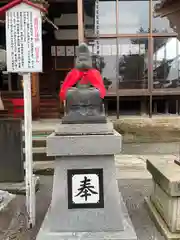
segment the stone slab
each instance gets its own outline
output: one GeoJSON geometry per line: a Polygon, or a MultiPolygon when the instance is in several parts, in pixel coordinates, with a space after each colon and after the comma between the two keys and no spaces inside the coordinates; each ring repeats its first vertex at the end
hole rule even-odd
{"type": "Polygon", "coordinates": [[[151,174],[155,182],[159,184],[160,186],[168,195],[173,196],[180,196],[180,167],[171,160],[172,161],[157,161],[157,159],[150,159],[152,160],[147,160],[146,165],[147,163],[147,169],[151,174]]]}
{"type": "Polygon", "coordinates": [[[0,119],[0,172],[0,182],[20,182],[24,180],[23,156],[22,134],[22,123],[21,119],[0,119]]]}
{"type": "Polygon", "coordinates": [[[149,212],[151,217],[155,223],[158,229],[161,233],[166,239],[167,240],[179,240],[180,238],[180,233],[174,233],[170,232],[167,226],[167,225],[155,207],[149,198],[147,198],[149,197],[145,198],[145,201],[149,212]]]}
{"type": "Polygon", "coordinates": [[[134,228],[130,219],[128,213],[127,209],[124,203],[122,198],[121,193],[119,193],[123,222],[123,229],[125,229],[121,231],[107,232],[100,232],[102,231],[96,232],[50,232],[48,227],[49,225],[49,210],[47,213],[45,219],[37,237],[36,240],[65,240],[63,239],[70,240],[108,240],[106,239],[115,240],[137,240],[137,237],[134,228]]]}
{"type": "Polygon", "coordinates": [[[114,130],[114,135],[88,135],[74,136],[57,136],[53,133],[47,137],[47,155],[50,156],[84,156],[91,155],[89,156],[96,155],[107,155],[118,154],[121,152],[122,144],[122,136],[114,130]]]}
{"type": "Polygon", "coordinates": [[[163,189],[161,189],[159,185],[154,182],[154,188],[150,198],[151,198],[151,200],[157,209],[168,226],[171,232],[176,232],[180,231],[180,197],[172,197],[166,193],[163,189]]]}
{"type": "Polygon", "coordinates": [[[87,232],[92,231],[96,232],[102,229],[105,231],[117,231],[122,230],[123,226],[119,198],[119,192],[116,177],[116,173],[114,160],[114,156],[113,155],[109,156],[87,156],[84,158],[83,156],[69,157],[61,157],[55,161],[55,168],[53,188],[51,205],[49,219],[50,226],[51,231],[55,232],[64,231],[69,231],[71,232],[76,231],[87,232]],[[104,200],[104,208],[68,209],[68,205],[67,198],[68,200],[67,177],[67,171],[75,169],[94,169],[103,169],[103,178],[104,200]]]}
{"type": "MultiPolygon", "coordinates": [[[[26,185],[24,180],[23,182],[19,182],[15,183],[7,182],[0,183],[0,189],[4,191],[7,191],[13,194],[17,194],[24,195],[26,194],[26,185]]],[[[36,191],[38,191],[40,182],[40,178],[37,176],[33,177],[35,178],[35,183],[36,191]]]]}
{"type": "Polygon", "coordinates": [[[108,122],[103,124],[102,123],[96,124],[71,124],[73,125],[65,124],[60,124],[56,127],[55,131],[56,135],[70,135],[68,136],[75,135],[103,135],[108,134],[112,135],[113,133],[113,124],[112,122],[108,122]]]}

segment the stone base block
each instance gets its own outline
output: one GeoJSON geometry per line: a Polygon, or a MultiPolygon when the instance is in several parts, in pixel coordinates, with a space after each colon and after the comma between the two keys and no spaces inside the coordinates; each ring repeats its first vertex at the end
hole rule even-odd
{"type": "Polygon", "coordinates": [[[167,225],[159,213],[154,205],[149,198],[145,198],[145,201],[147,205],[149,212],[157,227],[163,236],[168,240],[179,240],[180,238],[180,233],[174,233],[170,232],[167,226],[167,225]]]}
{"type": "Polygon", "coordinates": [[[114,134],[104,134],[76,135],[68,135],[70,136],[62,135],[58,135],[58,136],[54,133],[47,137],[47,156],[82,156],[103,155],[108,155],[119,154],[121,151],[122,140],[122,136],[114,130],[114,134]]]}
{"type": "Polygon", "coordinates": [[[55,163],[55,168],[53,188],[51,205],[49,217],[49,227],[52,232],[59,232],[63,231],[70,232],[87,232],[91,231],[95,232],[101,229],[104,231],[118,231],[123,229],[121,213],[119,198],[119,191],[116,179],[114,159],[114,155],[110,156],[86,156],[85,158],[81,156],[71,157],[57,157],[55,163]],[[76,169],[101,169],[103,172],[103,189],[104,207],[88,208],[83,208],[69,209],[68,204],[68,192],[73,190],[68,189],[67,178],[68,180],[68,170],[74,170],[76,169]]]}
{"type": "Polygon", "coordinates": [[[151,200],[157,209],[168,226],[170,231],[173,232],[175,232],[180,231],[180,197],[172,197],[166,193],[163,189],[161,189],[159,185],[154,182],[154,189],[151,195],[151,200]]]}
{"type": "Polygon", "coordinates": [[[81,135],[113,135],[114,131],[113,130],[113,123],[111,122],[107,122],[106,124],[102,123],[96,124],[71,124],[73,125],[65,124],[59,124],[55,130],[55,132],[56,136],[61,135],[59,136],[66,135],[64,136],[81,135]]]}
{"type": "Polygon", "coordinates": [[[106,123],[107,121],[106,116],[104,115],[90,116],[86,116],[79,114],[77,116],[77,112],[73,112],[69,114],[64,116],[62,119],[62,124],[78,124],[93,123],[91,124],[98,123],[106,123]]]}
{"type": "Polygon", "coordinates": [[[166,160],[157,161],[155,158],[154,160],[150,159],[152,160],[147,160],[146,165],[147,163],[147,170],[149,171],[153,178],[156,183],[169,195],[173,197],[177,197],[180,196],[180,167],[172,161],[172,159],[165,161],[166,160]]]}
{"type": "Polygon", "coordinates": [[[121,208],[122,214],[122,218],[123,226],[124,230],[120,231],[104,232],[98,231],[100,232],[51,232],[48,227],[48,226],[52,225],[49,222],[49,210],[46,216],[42,226],[37,236],[36,240],[65,240],[63,239],[70,240],[103,240],[107,239],[114,240],[137,240],[137,237],[130,219],[125,205],[122,198],[121,193],[120,196],[121,208]]]}

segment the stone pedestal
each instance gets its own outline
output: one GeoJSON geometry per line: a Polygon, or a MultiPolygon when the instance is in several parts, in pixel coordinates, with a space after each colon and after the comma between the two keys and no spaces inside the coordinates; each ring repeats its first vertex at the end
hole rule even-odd
{"type": "Polygon", "coordinates": [[[52,202],[36,240],[85,240],[89,239],[94,240],[112,239],[117,240],[136,240],[137,238],[120,193],[119,192],[115,172],[114,154],[120,153],[122,140],[120,135],[114,131],[111,123],[92,124],[61,124],[58,129],[47,138],[47,155],[56,157],[52,198],[52,202]],[[86,190],[84,190],[86,184],[86,190]]]}
{"type": "Polygon", "coordinates": [[[149,199],[147,199],[148,206],[151,213],[158,226],[167,239],[180,239],[180,167],[172,161],[159,161],[147,160],[147,167],[148,171],[152,174],[153,180],[153,188],[152,193],[149,199]]]}

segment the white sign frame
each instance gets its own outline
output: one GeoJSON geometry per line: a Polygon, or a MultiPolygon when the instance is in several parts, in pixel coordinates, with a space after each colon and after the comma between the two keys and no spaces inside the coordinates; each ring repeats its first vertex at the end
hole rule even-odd
{"type": "Polygon", "coordinates": [[[23,3],[23,2],[6,11],[6,41],[7,71],[10,72],[17,73],[21,72],[25,73],[36,72],[42,72],[42,20],[41,13],[39,9],[28,5],[29,4],[23,3]]]}

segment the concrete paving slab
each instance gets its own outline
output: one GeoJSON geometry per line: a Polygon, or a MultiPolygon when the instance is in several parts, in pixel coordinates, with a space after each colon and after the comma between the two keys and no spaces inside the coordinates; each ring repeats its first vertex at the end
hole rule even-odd
{"type": "Polygon", "coordinates": [[[10,226],[13,218],[16,217],[17,214],[19,209],[18,200],[18,196],[11,194],[5,191],[0,191],[0,239],[4,240],[8,239],[7,236],[7,228],[8,230],[10,226]]]}
{"type": "MultiPolygon", "coordinates": [[[[149,216],[146,206],[144,202],[144,197],[151,195],[152,181],[144,179],[142,180],[122,179],[118,181],[120,190],[129,213],[129,215],[134,226],[138,239],[139,240],[163,240],[165,239],[158,231],[153,222],[149,216]]],[[[36,215],[37,217],[36,222],[36,226],[32,229],[27,229],[26,227],[25,196],[18,196],[18,205],[20,209],[19,214],[12,219],[12,223],[10,228],[5,232],[9,232],[8,233],[6,238],[1,238],[0,234],[0,239],[8,239],[25,240],[35,240],[38,232],[48,208],[49,204],[51,200],[52,180],[52,176],[41,176],[41,186],[36,196],[36,215]]]]}

